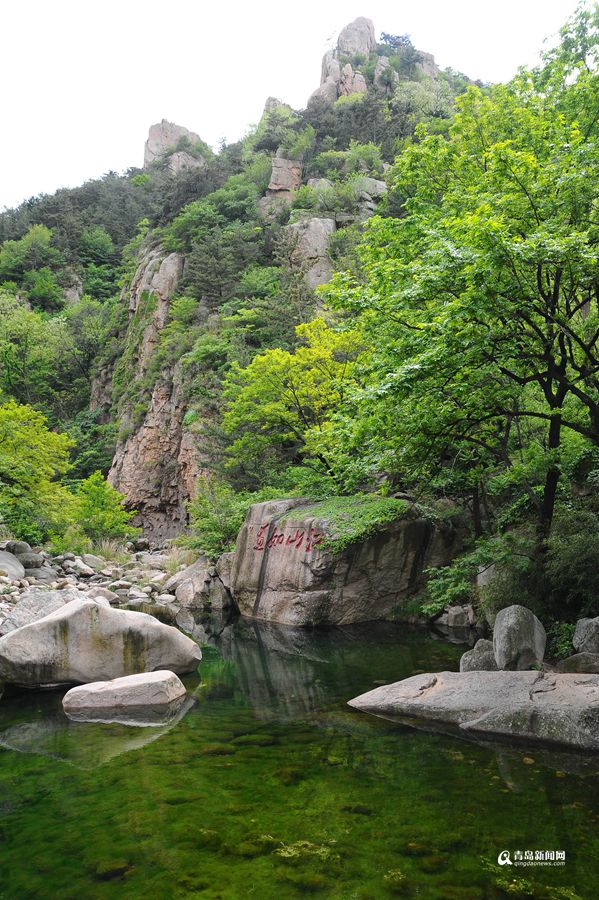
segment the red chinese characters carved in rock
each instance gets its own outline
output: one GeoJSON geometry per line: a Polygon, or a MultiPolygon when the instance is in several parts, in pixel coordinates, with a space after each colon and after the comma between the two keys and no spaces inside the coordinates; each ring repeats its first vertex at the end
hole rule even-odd
{"type": "Polygon", "coordinates": [[[302,550],[307,553],[324,541],[324,534],[316,531],[312,528],[307,529],[296,529],[294,533],[286,535],[284,530],[279,531],[275,528],[270,538],[268,533],[271,524],[266,524],[260,527],[253,550],[260,551],[282,547],[292,547],[296,550],[302,550]]]}

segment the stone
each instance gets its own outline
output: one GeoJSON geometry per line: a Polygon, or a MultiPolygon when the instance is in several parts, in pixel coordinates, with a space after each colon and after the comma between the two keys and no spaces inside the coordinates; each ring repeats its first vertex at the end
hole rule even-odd
{"type": "Polygon", "coordinates": [[[93,576],[95,573],[93,568],[85,564],[82,559],[76,558],[71,564],[70,571],[74,572],[77,576],[85,578],[93,576]]]}
{"type": "Polygon", "coordinates": [[[7,634],[41,619],[75,599],[79,599],[79,592],[72,588],[50,591],[35,586],[20,595],[19,599],[5,620],[0,626],[0,635],[7,634]]]}
{"type": "Polygon", "coordinates": [[[349,701],[351,707],[380,716],[412,720],[409,724],[425,723],[425,728],[456,729],[466,735],[498,736],[559,745],[575,749],[599,750],[599,675],[556,674],[531,671],[472,671],[463,673],[447,672],[420,674],[366,693],[349,701]]]}
{"type": "Polygon", "coordinates": [[[312,93],[308,101],[308,106],[315,101],[321,100],[332,105],[337,100],[339,95],[338,83],[339,82],[329,78],[312,93]]]}
{"type": "Polygon", "coordinates": [[[460,606],[453,606],[448,608],[447,613],[447,626],[451,628],[459,628],[469,626],[468,613],[467,608],[460,606]]]}
{"type": "Polygon", "coordinates": [[[186,151],[178,151],[169,155],[168,160],[168,167],[171,172],[176,175],[184,172],[202,168],[206,165],[204,158],[200,156],[196,157],[186,151]]]}
{"type": "Polygon", "coordinates": [[[25,553],[15,554],[25,569],[30,569],[39,568],[44,564],[45,560],[41,554],[30,551],[25,553]]]}
{"type": "Polygon", "coordinates": [[[49,584],[54,581],[57,577],[56,571],[49,567],[43,566],[44,567],[29,569],[25,569],[25,576],[28,580],[32,579],[47,584],[49,584]]]}
{"type": "Polygon", "coordinates": [[[290,239],[292,261],[297,268],[304,271],[307,284],[312,288],[327,282],[331,278],[333,270],[332,264],[328,254],[328,249],[331,236],[336,230],[335,219],[312,217],[287,226],[282,230],[290,239]]]}
{"type": "Polygon", "coordinates": [[[583,651],[573,655],[559,662],[557,667],[559,672],[570,673],[590,673],[599,674],[599,654],[587,652],[583,651]]]}
{"type": "Polygon", "coordinates": [[[103,586],[94,586],[87,587],[85,592],[87,597],[91,599],[103,598],[104,599],[111,603],[117,602],[119,599],[119,595],[103,586]]]}
{"type": "Polygon", "coordinates": [[[17,541],[15,540],[6,542],[5,548],[4,548],[7,552],[17,556],[21,554],[32,552],[31,546],[27,543],[23,541],[17,541]]]}
{"type": "Polygon", "coordinates": [[[499,611],[496,617],[493,634],[493,645],[495,658],[498,668],[508,670],[524,670],[536,666],[540,666],[544,657],[546,641],[546,632],[538,618],[528,608],[518,605],[513,605],[499,611]]]}
{"type": "Polygon", "coordinates": [[[180,673],[195,671],[201,658],[200,647],[173,627],[165,625],[148,615],[101,606],[95,600],[77,599],[70,602],[36,622],[20,628],[0,638],[0,680],[28,686],[62,683],[86,683],[164,669],[180,673]]]}
{"type": "Polygon", "coordinates": [[[384,89],[392,89],[393,87],[399,80],[398,74],[390,65],[388,57],[383,56],[378,58],[374,73],[374,82],[377,87],[384,89]]]}
{"type": "Polygon", "coordinates": [[[290,192],[298,189],[301,185],[302,173],[302,165],[299,161],[276,156],[272,160],[272,168],[270,181],[268,186],[268,190],[278,192],[290,192]]]}
{"type": "Polygon", "coordinates": [[[192,144],[202,141],[200,137],[186,128],[175,124],[164,119],[159,123],[155,124],[150,127],[144,150],[144,169],[171,151],[175,151],[181,139],[185,139],[192,144]]]}
{"type": "Polygon", "coordinates": [[[407,506],[406,512],[371,537],[336,554],[325,541],[336,534],[318,503],[299,499],[288,499],[256,504],[252,506],[238,535],[230,580],[232,597],[243,616],[297,626],[340,624],[382,619],[424,584],[426,568],[448,564],[460,547],[461,533],[449,524],[437,525],[422,516],[414,506],[407,506]]]}
{"type": "Polygon", "coordinates": [[[17,581],[25,577],[25,570],[23,565],[15,555],[7,551],[0,551],[0,574],[4,574],[12,581],[17,581]]]}
{"type": "Polygon", "coordinates": [[[583,618],[577,622],[575,631],[572,642],[575,650],[582,652],[595,654],[599,653],[599,617],[594,618],[583,618]]]}
{"type": "Polygon", "coordinates": [[[104,568],[106,564],[105,560],[93,554],[89,553],[84,553],[86,554],[82,554],[81,559],[84,564],[95,571],[100,571],[104,568]]]}
{"type": "Polygon", "coordinates": [[[151,672],[126,676],[106,681],[94,682],[73,688],[66,693],[62,701],[64,711],[70,719],[77,721],[110,721],[113,716],[122,722],[124,713],[129,711],[134,714],[146,709],[154,710],[182,701],[186,695],[186,689],[176,674],[170,671],[159,670],[151,672]]]}
{"type": "Polygon", "coordinates": [[[359,17],[343,28],[339,35],[337,45],[337,50],[339,55],[353,56],[357,54],[362,54],[367,56],[376,49],[376,41],[373,21],[364,17],[359,17]]]}
{"type": "Polygon", "coordinates": [[[362,176],[359,181],[360,188],[371,197],[375,199],[378,199],[383,196],[388,192],[388,187],[385,181],[368,176],[362,176]]]}
{"type": "Polygon", "coordinates": [[[498,669],[493,650],[493,644],[491,640],[479,639],[473,648],[463,654],[460,660],[460,672],[481,671],[497,671],[498,669]]]}

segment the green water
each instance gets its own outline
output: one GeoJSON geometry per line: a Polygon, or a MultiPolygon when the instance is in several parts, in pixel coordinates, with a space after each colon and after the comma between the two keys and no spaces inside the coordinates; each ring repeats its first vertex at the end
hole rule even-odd
{"type": "Polygon", "coordinates": [[[0,899],[13,900],[28,898],[284,898],[288,897],[375,898],[407,896],[422,898],[599,897],[599,761],[523,747],[482,746],[447,736],[414,730],[348,710],[344,701],[382,681],[396,680],[422,670],[455,669],[462,649],[392,625],[359,627],[316,633],[240,625],[223,630],[217,648],[207,648],[199,678],[186,680],[197,702],[180,721],[162,730],[68,723],[61,714],[60,693],[17,694],[0,702],[0,899]],[[567,863],[561,868],[498,867],[498,852],[519,849],[565,850],[567,863]]]}

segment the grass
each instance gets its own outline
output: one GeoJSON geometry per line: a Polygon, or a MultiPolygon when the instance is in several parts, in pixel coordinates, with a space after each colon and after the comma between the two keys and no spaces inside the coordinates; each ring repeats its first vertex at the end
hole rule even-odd
{"type": "Polygon", "coordinates": [[[122,565],[129,561],[131,554],[125,548],[123,543],[114,539],[103,539],[94,543],[90,552],[118,565],[122,565]]]}
{"type": "Polygon", "coordinates": [[[190,565],[197,561],[199,556],[199,551],[175,546],[169,550],[165,563],[164,569],[169,575],[173,575],[183,567],[190,565]]]}
{"type": "MultiPolygon", "coordinates": [[[[404,518],[411,508],[411,504],[405,500],[368,494],[359,494],[348,497],[334,497],[321,501],[301,510],[301,517],[322,519],[327,521],[330,534],[325,538],[324,545],[332,550],[335,554],[339,554],[352,544],[362,542],[382,530],[390,523],[398,519],[404,518]]],[[[293,509],[283,521],[297,517],[298,511],[293,509]]]]}

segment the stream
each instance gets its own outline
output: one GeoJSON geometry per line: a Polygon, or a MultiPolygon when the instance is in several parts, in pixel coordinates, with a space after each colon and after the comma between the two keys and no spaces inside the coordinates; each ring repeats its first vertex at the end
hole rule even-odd
{"type": "Polygon", "coordinates": [[[482,744],[377,719],[349,709],[346,700],[375,686],[423,671],[457,670],[463,648],[396,624],[378,623],[315,632],[239,621],[222,629],[213,646],[205,647],[199,676],[184,679],[194,702],[181,718],[154,729],[68,722],[61,710],[61,691],[6,693],[0,702],[0,900],[126,898],[279,898],[313,896],[362,899],[401,896],[449,900],[504,897],[591,898],[599,897],[599,759],[519,745],[482,744]],[[564,865],[499,866],[497,860],[501,851],[565,852],[564,865]]]}

